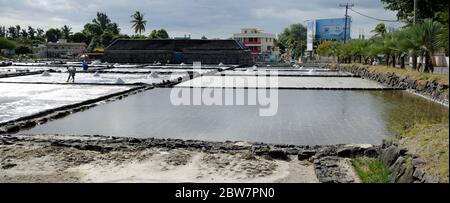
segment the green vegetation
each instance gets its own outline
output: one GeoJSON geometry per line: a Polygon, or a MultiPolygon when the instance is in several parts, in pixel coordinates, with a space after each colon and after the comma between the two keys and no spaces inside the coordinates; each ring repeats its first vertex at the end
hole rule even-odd
{"type": "Polygon", "coordinates": [[[363,158],[357,158],[352,160],[352,163],[358,176],[360,177],[362,183],[390,183],[391,181],[389,177],[389,171],[387,167],[380,161],[377,159],[369,158],[365,157],[363,158]]]}
{"type": "Polygon", "coordinates": [[[448,25],[445,26],[438,22],[430,19],[425,19],[424,21],[415,25],[393,32],[387,32],[383,23],[379,25],[373,30],[377,34],[369,40],[351,40],[348,44],[323,42],[318,46],[322,49],[317,53],[322,56],[330,56],[337,57],[338,62],[342,63],[361,62],[359,63],[369,64],[373,61],[377,60],[379,56],[385,56],[385,65],[395,67],[400,63],[400,68],[405,68],[405,61],[408,55],[413,58],[412,68],[419,70],[416,58],[419,56],[425,58],[425,63],[423,68],[423,72],[433,72],[432,58],[433,54],[443,49],[448,49],[448,25]]]}
{"type": "Polygon", "coordinates": [[[404,130],[397,138],[400,143],[408,148],[409,151],[417,155],[421,160],[425,162],[424,168],[428,174],[439,178],[440,182],[449,183],[449,122],[445,123],[435,124],[416,124],[413,126],[404,130]]]}
{"type": "Polygon", "coordinates": [[[292,50],[292,57],[296,59],[298,59],[304,51],[306,48],[307,31],[306,27],[301,24],[292,24],[281,33],[278,37],[277,45],[280,49],[281,54],[285,53],[288,49],[292,50]]]}
{"type": "MultiPolygon", "coordinates": [[[[436,21],[443,23],[448,23],[447,19],[445,19],[445,13],[448,16],[449,1],[443,0],[417,0],[417,19],[423,19],[430,18],[436,21]]],[[[412,23],[414,15],[414,0],[381,0],[385,6],[385,8],[393,11],[397,11],[397,15],[399,19],[404,21],[408,23],[412,23]]]]}
{"type": "Polygon", "coordinates": [[[7,38],[1,37],[0,38],[0,50],[3,49],[14,49],[16,47],[16,43],[14,41],[6,39],[7,38]]]}
{"type": "Polygon", "coordinates": [[[149,36],[148,38],[151,39],[168,39],[169,37],[169,36],[166,30],[165,29],[162,29],[158,30],[153,30],[149,36]]]}
{"type": "Polygon", "coordinates": [[[145,32],[145,29],[147,21],[145,20],[144,19],[144,14],[143,14],[138,11],[137,11],[131,16],[132,18],[132,19],[131,23],[133,24],[132,27],[134,30],[134,32],[140,36],[142,36],[142,32],[145,32]]]}

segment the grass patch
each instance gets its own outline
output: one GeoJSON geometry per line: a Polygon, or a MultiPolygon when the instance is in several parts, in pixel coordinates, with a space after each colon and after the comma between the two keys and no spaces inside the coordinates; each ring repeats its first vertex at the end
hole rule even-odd
{"type": "Polygon", "coordinates": [[[372,158],[368,158],[367,157],[363,158],[357,158],[352,160],[352,164],[354,167],[357,174],[361,180],[362,183],[390,183],[391,181],[389,177],[389,171],[387,167],[380,160],[372,158]]]}
{"type": "Polygon", "coordinates": [[[407,147],[409,151],[419,156],[420,159],[425,162],[424,168],[427,174],[438,177],[440,182],[447,183],[449,182],[449,123],[433,124],[416,124],[411,128],[407,129],[398,137],[399,141],[402,145],[407,147]]]}

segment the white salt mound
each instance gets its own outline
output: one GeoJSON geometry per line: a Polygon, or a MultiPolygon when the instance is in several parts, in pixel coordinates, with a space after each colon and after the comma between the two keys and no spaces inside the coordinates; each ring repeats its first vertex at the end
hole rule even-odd
{"type": "Polygon", "coordinates": [[[44,71],[41,76],[47,77],[51,76],[50,73],[49,73],[46,71],[44,71]]]}
{"type": "Polygon", "coordinates": [[[95,72],[93,76],[96,77],[100,77],[100,75],[98,71],[96,72],[95,72]]]}
{"type": "Polygon", "coordinates": [[[114,83],[117,84],[125,84],[125,83],[121,78],[117,78],[116,82],[114,83]]]}

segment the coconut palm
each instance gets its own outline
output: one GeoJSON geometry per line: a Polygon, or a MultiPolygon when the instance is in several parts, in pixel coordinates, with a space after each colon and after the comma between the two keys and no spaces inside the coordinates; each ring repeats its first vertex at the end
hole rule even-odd
{"type": "Polygon", "coordinates": [[[130,22],[133,23],[132,28],[135,30],[133,31],[137,34],[138,32],[140,36],[143,33],[141,32],[145,32],[145,29],[147,21],[145,20],[144,19],[144,15],[138,11],[137,11],[131,16],[133,20],[130,22]]]}
{"type": "Polygon", "coordinates": [[[66,25],[64,25],[61,29],[62,34],[63,32],[64,39],[69,39],[70,35],[72,34],[71,29],[72,31],[72,28],[66,25]]]}
{"type": "Polygon", "coordinates": [[[411,27],[410,30],[411,38],[411,42],[414,46],[419,48],[419,49],[423,54],[425,58],[425,63],[424,72],[433,72],[434,68],[431,59],[432,55],[437,51],[442,48],[442,42],[439,36],[442,33],[443,27],[439,22],[435,22],[430,19],[426,19],[421,23],[411,27]]]}

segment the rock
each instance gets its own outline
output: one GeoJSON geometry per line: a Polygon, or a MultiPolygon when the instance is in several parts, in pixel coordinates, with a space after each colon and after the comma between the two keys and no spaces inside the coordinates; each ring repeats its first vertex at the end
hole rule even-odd
{"type": "Polygon", "coordinates": [[[8,163],[6,164],[2,164],[2,167],[1,168],[5,170],[11,169],[12,168],[18,165],[13,163],[8,163]]]}
{"type": "Polygon", "coordinates": [[[423,180],[424,183],[439,183],[439,179],[438,178],[427,175],[424,175],[423,180]]]}
{"type": "Polygon", "coordinates": [[[364,152],[364,156],[371,157],[378,157],[379,155],[379,149],[375,147],[371,147],[367,148],[364,152]]]}
{"type": "Polygon", "coordinates": [[[414,169],[412,165],[408,166],[406,166],[406,168],[403,174],[403,175],[400,176],[397,182],[398,183],[413,183],[414,179],[413,177],[414,169]]]}
{"type": "Polygon", "coordinates": [[[397,159],[400,155],[400,151],[397,146],[392,145],[387,148],[383,150],[382,151],[380,158],[382,162],[388,166],[391,166],[397,159]]]}
{"type": "Polygon", "coordinates": [[[402,157],[398,157],[398,158],[395,162],[390,168],[389,166],[390,175],[391,179],[395,181],[393,182],[397,182],[399,179],[404,173],[406,169],[405,165],[405,159],[402,157]]]}
{"type": "Polygon", "coordinates": [[[274,159],[284,160],[288,160],[289,159],[286,152],[284,150],[274,149],[276,150],[271,150],[268,152],[268,156],[274,159]]]}
{"type": "Polygon", "coordinates": [[[298,160],[302,161],[305,160],[309,159],[310,158],[316,154],[316,151],[314,150],[301,150],[298,154],[298,160]]]}
{"type": "Polygon", "coordinates": [[[425,174],[422,169],[416,168],[414,172],[413,173],[413,177],[419,180],[421,180],[425,174]]]}
{"type": "Polygon", "coordinates": [[[353,156],[353,152],[355,151],[355,148],[351,147],[345,147],[337,150],[337,154],[339,157],[348,158],[353,156]]]}
{"type": "Polygon", "coordinates": [[[382,147],[383,149],[387,148],[393,144],[394,143],[390,140],[384,139],[382,142],[382,147]]]}

